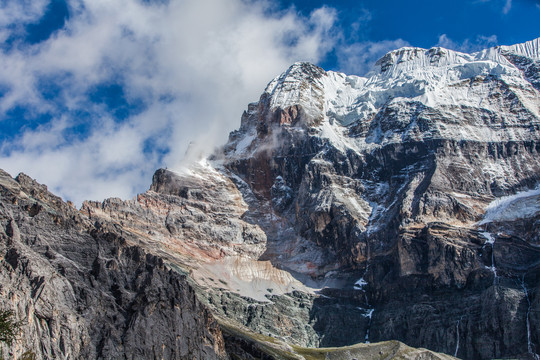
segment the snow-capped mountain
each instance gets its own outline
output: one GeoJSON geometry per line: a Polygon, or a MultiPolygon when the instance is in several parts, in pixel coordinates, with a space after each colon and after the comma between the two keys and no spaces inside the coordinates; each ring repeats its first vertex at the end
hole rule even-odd
{"type": "MultiPolygon", "coordinates": [[[[209,304],[222,316],[232,318],[249,327],[299,345],[334,346],[393,339],[466,358],[482,358],[534,354],[540,335],[536,313],[540,250],[538,244],[540,205],[536,188],[540,180],[540,94],[538,90],[539,39],[527,43],[466,54],[444,49],[403,48],[386,54],[364,78],[324,70],[309,63],[296,63],[269,83],[258,102],[249,105],[242,117],[240,129],[231,133],[229,142],[209,160],[203,160],[187,171],[157,173],[151,191],[129,205],[159,212],[164,226],[158,248],[173,241],[180,254],[187,252],[203,260],[192,262],[192,275],[201,286],[222,288],[209,297],[209,304]],[[170,196],[181,203],[166,210],[152,208],[160,201],[170,207],[170,196]]],[[[110,211],[110,206],[96,204],[94,208],[110,211]]]]}
{"type": "MultiPolygon", "coordinates": [[[[533,64],[538,62],[538,39],[526,44],[489,49],[475,54],[464,54],[440,48],[429,49],[405,48],[391,52],[378,61],[374,70],[365,78],[325,71],[311,64],[297,63],[268,85],[259,102],[251,105],[243,117],[240,131],[233,133],[225,151],[225,166],[240,174],[260,196],[279,206],[275,209],[298,228],[299,222],[298,210],[305,206],[309,214],[303,227],[312,233],[306,238],[328,238],[323,233],[333,218],[314,220],[320,209],[322,214],[340,206],[348,217],[346,234],[339,234],[338,239],[349,241],[355,233],[354,245],[367,248],[338,256],[343,266],[346,256],[354,255],[346,265],[356,266],[358,257],[367,258],[368,248],[389,248],[396,244],[388,240],[388,228],[392,223],[398,233],[408,224],[448,220],[473,228],[492,199],[534,187],[540,175],[536,145],[539,135],[540,94],[522,70],[510,61],[518,57],[527,57],[533,64]],[[284,199],[272,195],[272,189],[289,189],[284,199]],[[295,214],[288,214],[284,201],[295,206],[295,214]],[[384,237],[374,243],[362,239],[384,237]],[[314,175],[318,177],[317,187],[313,186],[314,175]]],[[[341,245],[335,244],[336,251],[343,250],[341,245]]]]}
{"type": "MultiPolygon", "coordinates": [[[[414,48],[403,48],[389,53],[377,62],[374,70],[365,77],[352,76],[320,69],[309,64],[296,63],[286,72],[269,83],[262,97],[268,97],[268,111],[300,106],[307,116],[322,123],[314,127],[321,137],[333,142],[341,150],[351,149],[357,151],[374,146],[407,140],[425,140],[436,138],[489,141],[504,138],[519,139],[527,135],[510,125],[518,124],[528,117],[539,117],[538,96],[525,72],[540,61],[538,53],[538,39],[528,43],[507,47],[494,48],[473,54],[466,54],[441,48],[424,49],[414,48]],[[387,129],[379,123],[371,124],[377,114],[386,108],[410,112],[410,107],[416,105],[436,109],[441,112],[440,117],[462,119],[467,121],[438,121],[427,124],[428,128],[419,128],[425,124],[402,120],[397,128],[387,129]],[[503,104],[494,96],[497,91],[502,92],[507,91],[512,92],[521,107],[518,114],[514,108],[509,113],[508,104],[503,104]],[[343,127],[370,123],[370,132],[361,136],[343,136],[343,127]],[[485,118],[502,112],[506,113],[504,125],[508,125],[502,132],[493,119],[485,118]],[[483,116],[473,123],[462,113],[471,109],[479,110],[483,116]],[[518,62],[517,66],[512,61],[520,57],[527,59],[532,63],[524,71],[518,62]]],[[[237,152],[244,150],[249,143],[249,137],[244,139],[237,152]]]]}
{"type": "Polygon", "coordinates": [[[281,268],[319,280],[313,287],[329,286],[322,292],[347,308],[348,326],[358,330],[353,335],[341,333],[331,322],[328,309],[319,311],[315,327],[324,324],[319,345],[342,345],[356,335],[356,341],[393,339],[467,358],[485,358],[535,353],[540,332],[534,308],[539,301],[528,288],[536,289],[540,252],[538,240],[540,206],[537,188],[540,180],[540,95],[538,86],[540,43],[539,39],[523,44],[499,47],[468,55],[441,48],[403,48],[386,54],[364,78],[324,70],[308,63],[298,63],[269,83],[258,103],[251,104],[243,115],[240,130],[231,134],[222,159],[223,167],[240,178],[256,199],[250,209],[272,208],[272,218],[255,221],[267,234],[266,252],[261,256],[281,268]],[[359,295],[347,293],[348,286],[367,296],[361,301],[351,301],[359,295]],[[343,280],[356,272],[355,283],[343,280]]]}
{"type": "MultiPolygon", "coordinates": [[[[467,359],[506,357],[535,358],[540,351],[540,196],[540,39],[528,43],[492,48],[472,55],[444,49],[401,48],[386,54],[364,78],[325,70],[308,63],[297,63],[270,82],[257,102],[248,105],[238,130],[230,134],[229,142],[211,156],[184,169],[156,171],[150,190],[132,200],[109,199],[101,203],[85,202],[76,220],[94,227],[93,234],[113,232],[130,246],[139,247],[163,260],[168,269],[188,275],[200,298],[221,321],[226,351],[240,358],[268,354],[278,359],[285,350],[301,357],[298,346],[338,346],[393,340],[467,359]],[[241,335],[230,328],[254,331],[274,339],[241,335]]],[[[119,305],[134,292],[122,284],[112,292],[119,305]]],[[[223,356],[223,341],[220,335],[213,338],[216,356],[223,356]]],[[[97,269],[106,273],[105,265],[97,269]]]]}

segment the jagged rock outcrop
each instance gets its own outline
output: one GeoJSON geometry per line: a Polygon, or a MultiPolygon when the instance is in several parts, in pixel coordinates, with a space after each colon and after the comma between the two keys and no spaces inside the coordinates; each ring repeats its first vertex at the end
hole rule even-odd
{"type": "Polygon", "coordinates": [[[135,236],[121,230],[115,223],[93,222],[57,197],[48,192],[46,187],[21,174],[15,179],[0,170],[0,308],[13,310],[16,319],[22,321],[21,331],[12,347],[2,346],[4,357],[11,353],[15,359],[28,349],[39,359],[144,359],[156,358],[179,359],[228,359],[220,329],[209,311],[198,301],[194,290],[182,275],[168,269],[160,258],[147,253],[139,247],[127,245],[135,236]]]}

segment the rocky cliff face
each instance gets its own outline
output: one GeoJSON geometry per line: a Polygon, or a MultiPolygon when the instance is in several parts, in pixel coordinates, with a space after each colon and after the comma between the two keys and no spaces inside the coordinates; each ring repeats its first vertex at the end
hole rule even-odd
{"type": "Polygon", "coordinates": [[[343,345],[349,341],[399,339],[411,345],[425,347],[466,358],[487,358],[525,354],[536,356],[540,333],[536,322],[539,254],[537,229],[540,212],[538,184],[540,179],[540,97],[538,90],[539,39],[525,44],[491,49],[475,54],[463,54],[440,48],[429,49],[405,48],[386,54],[366,78],[330,72],[301,62],[270,83],[258,103],[250,105],[243,117],[240,130],[233,133],[221,159],[223,166],[247,183],[255,198],[253,208],[271,207],[273,219],[257,218],[268,239],[263,257],[279,267],[329,285],[321,292],[332,299],[318,297],[313,304],[311,323],[320,336],[320,345],[343,345]],[[317,307],[329,303],[343,306],[345,315],[317,307]],[[350,318],[355,325],[352,334],[339,331],[350,318]]]}
{"type": "Polygon", "coordinates": [[[154,358],[181,359],[227,359],[220,329],[210,313],[197,299],[194,290],[183,276],[166,268],[160,258],[146,253],[139,247],[127,245],[135,236],[121,230],[117,225],[105,222],[93,222],[57,197],[48,192],[46,187],[38,184],[23,174],[14,179],[4,172],[0,172],[0,306],[4,309],[13,309],[16,318],[22,321],[22,331],[11,348],[3,347],[3,353],[6,358],[17,358],[26,350],[32,350],[38,359],[150,359],[154,358]]]}
{"type": "MultiPolygon", "coordinates": [[[[253,298],[242,298],[221,290],[209,293],[199,286],[196,291],[182,272],[203,260],[201,253],[214,254],[214,248],[202,245],[198,252],[189,255],[170,249],[164,252],[168,239],[157,245],[151,242],[163,234],[159,221],[168,222],[169,217],[160,218],[154,201],[141,195],[137,203],[110,199],[103,204],[87,203],[81,213],[51,193],[43,186],[23,174],[14,179],[0,169],[0,263],[1,269],[0,308],[13,310],[15,317],[22,325],[12,346],[2,345],[2,358],[17,359],[28,350],[37,359],[296,359],[327,357],[339,359],[370,358],[376,355],[404,359],[447,359],[451,357],[421,349],[413,349],[396,341],[338,349],[307,349],[251,332],[234,321],[224,320],[218,325],[213,315],[197,298],[202,297],[211,307],[222,301],[225,313],[219,314],[225,317],[235,315],[235,309],[258,308],[253,298]],[[155,226],[146,229],[143,221],[156,221],[155,226]],[[143,249],[153,252],[161,252],[162,257],[153,255],[143,249]],[[219,300],[219,296],[230,299],[226,301],[219,300]]],[[[308,316],[296,318],[295,310],[311,303],[310,296],[297,290],[289,294],[276,297],[276,306],[269,315],[252,311],[252,319],[263,327],[273,322],[278,332],[286,330],[303,336],[301,329],[308,316]],[[276,318],[281,318],[288,323],[275,322],[276,318]]],[[[178,177],[160,170],[156,175],[154,186],[165,192],[180,190],[183,195],[184,187],[176,188],[178,177]]],[[[276,283],[290,283],[294,280],[279,277],[280,272],[272,268],[267,261],[259,265],[259,274],[237,275],[246,281],[270,273],[276,283]]],[[[243,268],[258,270],[251,263],[242,263],[222,271],[243,268]]],[[[148,192],[156,201],[162,194],[148,192]]],[[[172,227],[165,226],[166,231],[177,234],[172,227]]]]}
{"type": "MultiPolygon", "coordinates": [[[[232,328],[251,329],[267,339],[261,346],[258,336],[245,338],[244,332],[226,330],[227,349],[239,357],[281,356],[281,350],[322,346],[345,346],[357,343],[394,340],[467,359],[506,357],[537,358],[540,351],[540,246],[540,95],[538,85],[539,39],[528,43],[467,54],[441,49],[402,48],[385,55],[365,78],[327,71],[308,63],[297,63],[269,84],[258,102],[248,106],[238,131],[232,132],[228,143],[211,157],[184,169],[156,171],[150,190],[132,200],[112,199],[85,203],[79,213],[69,208],[70,229],[89,228],[84,243],[99,254],[89,265],[55,249],[64,258],[87,270],[108,289],[101,302],[123,309],[151,289],[141,289],[140,280],[123,276],[124,291],[111,287],[111,270],[117,277],[141,263],[127,250],[111,250],[102,241],[113,239],[114,249],[145,249],[147,262],[187,274],[194,282],[199,299],[232,328]],[[267,352],[272,341],[285,344],[267,352]]],[[[221,339],[209,320],[201,325],[207,332],[214,356],[222,356],[221,339]]],[[[30,218],[53,208],[19,200],[30,218]]],[[[12,239],[15,233],[38,234],[30,230],[13,230],[11,218],[5,217],[5,239],[12,239]]],[[[128,315],[114,315],[115,329],[125,327],[128,315]]],[[[124,337],[111,328],[109,340],[124,337]]],[[[93,330],[87,336],[93,340],[101,330],[93,330]]],[[[18,229],[24,229],[23,222],[16,220],[18,229]]],[[[118,354],[125,350],[116,344],[118,354]]]]}
{"type": "Polygon", "coordinates": [[[486,50],[475,54],[463,54],[440,48],[429,49],[405,48],[386,54],[366,78],[325,71],[311,64],[297,63],[269,84],[258,102],[250,105],[242,117],[240,130],[232,133],[228,144],[209,161],[205,160],[181,172],[158,171],[150,191],[131,202],[88,203],[83,210],[95,217],[117,217],[126,229],[159,229],[159,233],[148,234],[146,242],[156,253],[165,249],[172,262],[187,268],[204,291],[202,298],[216,313],[259,331],[298,345],[339,346],[362,342],[394,339],[465,358],[485,358],[536,354],[540,336],[537,318],[538,238],[540,151],[540,98],[537,85],[538,39],[529,43],[486,50]]]}
{"type": "MultiPolygon", "coordinates": [[[[345,298],[364,311],[347,311],[347,318],[355,317],[358,332],[370,340],[400,339],[411,345],[426,347],[467,358],[486,358],[535,353],[540,332],[534,320],[539,254],[536,231],[539,213],[540,147],[540,98],[537,88],[538,39],[526,44],[492,49],[470,55],[439,48],[430,49],[404,48],[385,55],[366,79],[326,71],[309,64],[298,63],[268,85],[259,103],[251,105],[243,117],[240,130],[232,134],[224,153],[224,165],[248,183],[261,204],[271,206],[278,221],[258,221],[269,237],[264,256],[280,267],[324,279],[358,272],[357,281],[338,289],[324,289],[338,304],[345,298]],[[286,252],[289,243],[310,245],[286,252]],[[308,257],[310,267],[302,267],[308,257]]],[[[314,328],[321,329],[321,345],[336,345],[355,335],[342,335],[324,310],[314,328]]]]}

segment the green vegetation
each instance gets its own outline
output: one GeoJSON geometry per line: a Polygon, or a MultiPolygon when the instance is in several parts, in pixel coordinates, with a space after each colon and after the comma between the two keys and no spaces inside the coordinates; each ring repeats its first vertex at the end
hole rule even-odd
{"type": "Polygon", "coordinates": [[[285,360],[295,360],[302,359],[290,351],[290,347],[284,343],[272,337],[253,332],[242,327],[241,325],[235,324],[222,318],[217,318],[221,328],[224,333],[239,339],[242,339],[250,343],[261,352],[270,356],[276,359],[285,360]]]}
{"type": "Polygon", "coordinates": [[[19,331],[21,323],[14,320],[14,314],[12,310],[0,310],[0,342],[4,342],[10,345],[15,338],[19,331]]]}
{"type": "MultiPolygon", "coordinates": [[[[251,344],[256,349],[264,354],[270,355],[272,358],[282,360],[335,360],[368,359],[378,360],[389,359],[411,359],[418,358],[443,359],[453,359],[452,357],[444,354],[440,354],[432,353],[424,349],[415,349],[397,341],[387,341],[371,344],[358,344],[350,346],[345,346],[337,348],[306,348],[286,343],[278,339],[268,336],[256,333],[232,321],[226,320],[218,317],[218,321],[224,334],[228,335],[251,344]]],[[[233,354],[233,359],[239,359],[238,355],[233,354]]]]}
{"type": "MultiPolygon", "coordinates": [[[[0,310],[0,342],[3,342],[10,346],[17,336],[20,330],[22,323],[19,321],[15,321],[14,314],[12,310],[0,310]]],[[[36,360],[36,355],[31,351],[25,351],[18,360],[36,360]]],[[[0,349],[0,360],[3,360],[3,355],[0,349]]]]}

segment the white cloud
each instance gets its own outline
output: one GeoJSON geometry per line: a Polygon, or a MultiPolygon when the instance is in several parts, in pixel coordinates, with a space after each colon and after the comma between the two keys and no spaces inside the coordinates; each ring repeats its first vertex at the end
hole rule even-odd
{"type": "Polygon", "coordinates": [[[350,45],[341,47],[338,51],[338,61],[341,72],[342,71],[349,74],[354,74],[363,75],[369,71],[370,71],[374,63],[388,52],[405,46],[409,46],[409,43],[401,39],[395,40],[388,40],[377,42],[368,41],[355,43],[350,45]]]}
{"type": "Polygon", "coordinates": [[[459,47],[459,45],[454,41],[449,38],[446,34],[443,34],[439,36],[438,42],[436,46],[442,47],[448,49],[457,50],[459,47]]]}
{"type": "Polygon", "coordinates": [[[496,46],[498,43],[498,39],[496,35],[486,36],[478,35],[475,40],[467,39],[460,43],[455,41],[450,38],[445,34],[439,36],[438,42],[436,46],[467,53],[470,53],[482,50],[487,48],[496,46]]]}
{"type": "MultiPolygon", "coordinates": [[[[257,100],[266,83],[296,61],[303,60],[317,62],[332,48],[336,39],[333,29],[336,18],[336,11],[326,6],[316,10],[307,18],[292,11],[274,11],[269,2],[234,0],[173,0],[157,3],[144,3],[139,0],[71,0],[69,21],[47,41],[31,46],[21,46],[0,54],[0,85],[10,90],[0,100],[0,112],[4,113],[17,105],[37,114],[52,113],[54,118],[48,123],[20,134],[16,140],[1,145],[0,166],[15,176],[20,170],[36,178],[64,197],[79,203],[85,199],[101,199],[111,196],[129,197],[146,189],[151,181],[151,174],[159,166],[177,167],[190,141],[195,140],[207,150],[226,141],[228,132],[239,126],[240,116],[247,103],[257,100]],[[122,84],[126,101],[145,104],[141,111],[120,123],[112,119],[106,106],[91,102],[88,94],[99,84],[110,83],[111,79],[122,84]],[[42,96],[43,79],[61,86],[54,100],[42,96]],[[87,136],[81,138],[70,128],[82,122],[90,128],[87,136]],[[170,150],[160,162],[160,149],[170,150]]],[[[8,8],[15,22],[38,21],[49,1],[25,1],[8,8]]],[[[0,21],[9,22],[7,11],[0,21]]]]}
{"type": "Polygon", "coordinates": [[[504,15],[508,14],[512,7],[512,0],[506,0],[505,4],[502,11],[504,15]]]}
{"type": "Polygon", "coordinates": [[[502,14],[506,15],[507,14],[511,11],[512,5],[512,0],[477,0],[474,2],[479,3],[491,3],[498,8],[502,6],[501,10],[502,14]]]}
{"type": "Polygon", "coordinates": [[[4,1],[0,2],[0,28],[9,25],[32,23],[40,19],[43,15],[47,6],[48,6],[51,0],[20,0],[16,1],[4,1]]]}

